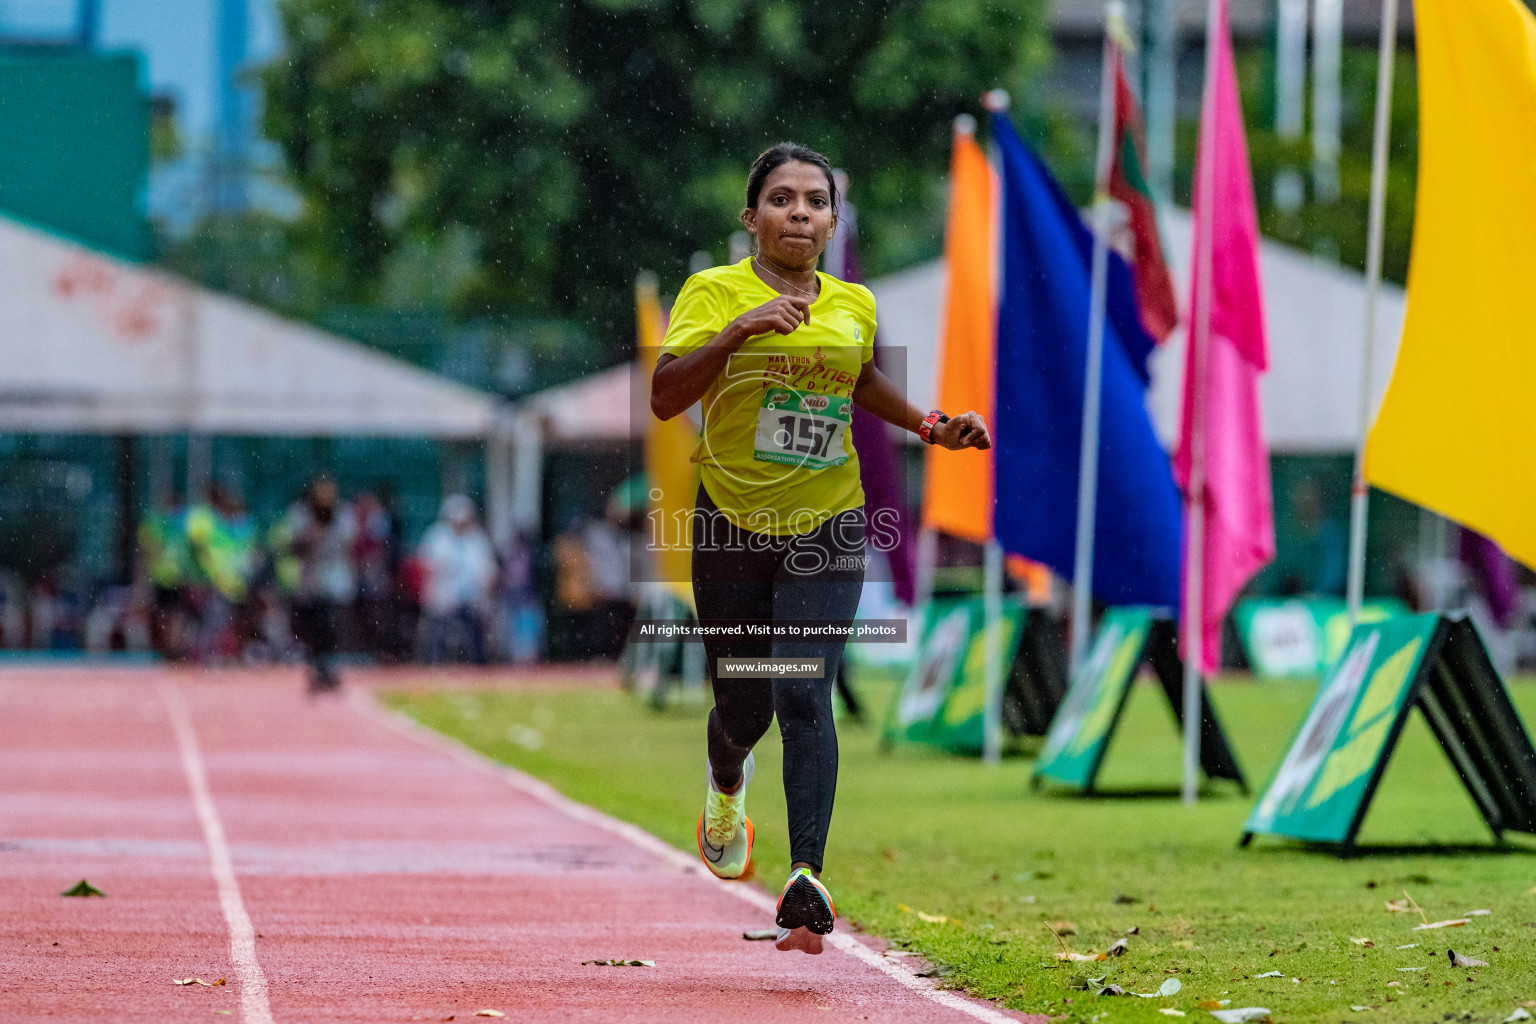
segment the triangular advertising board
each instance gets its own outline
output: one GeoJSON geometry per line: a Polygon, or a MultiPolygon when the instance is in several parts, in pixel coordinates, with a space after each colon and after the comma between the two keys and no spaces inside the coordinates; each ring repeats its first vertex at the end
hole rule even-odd
{"type": "MultiPolygon", "coordinates": [[[[978,596],[930,601],[922,622],[918,654],[907,677],[890,708],[882,736],[882,746],[888,748],[896,742],[918,742],[973,756],[982,753],[984,734],[986,641],[984,599],[978,596]]],[[[1059,640],[1052,648],[1053,627],[1043,611],[1026,608],[1021,600],[1009,599],[1003,601],[1000,619],[1000,651],[1004,673],[1002,725],[1014,735],[1040,734],[1061,698],[1063,671],[1059,640]]]]}
{"type": "Polygon", "coordinates": [[[1244,846],[1258,833],[1340,846],[1341,855],[1350,855],[1371,800],[1411,710],[1419,707],[1496,837],[1506,829],[1536,834],[1536,751],[1470,620],[1423,613],[1357,625],[1343,654],[1325,677],[1313,705],[1287,755],[1245,825],[1244,846]]]}
{"type": "Polygon", "coordinates": [[[1024,624],[1007,679],[1002,712],[1003,724],[1013,736],[1045,736],[1068,688],[1068,671],[1065,641],[1060,628],[1046,608],[1032,607],[1026,611],[1024,624]]]}
{"type": "MultiPolygon", "coordinates": [[[[1119,722],[1137,672],[1145,664],[1154,671],[1182,729],[1182,664],[1178,656],[1176,624],[1140,606],[1109,609],[1104,615],[1090,652],[1053,721],[1033,775],[1034,783],[1053,782],[1092,792],[1111,738],[1119,722]]],[[[1207,777],[1233,780],[1246,792],[1246,783],[1217,720],[1202,680],[1201,762],[1207,777]]]]}
{"type": "MultiPolygon", "coordinates": [[[[1256,679],[1316,679],[1335,663],[1347,644],[1352,630],[1346,602],[1338,598],[1248,598],[1237,603],[1232,616],[1240,641],[1256,679]]],[[[1363,602],[1358,613],[1358,622],[1376,622],[1407,613],[1409,609],[1398,599],[1363,602]]]]}

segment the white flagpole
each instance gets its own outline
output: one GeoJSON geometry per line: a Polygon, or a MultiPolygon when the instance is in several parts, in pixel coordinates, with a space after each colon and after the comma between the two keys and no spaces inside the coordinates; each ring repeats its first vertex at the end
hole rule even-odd
{"type": "Polygon", "coordinates": [[[1125,5],[1122,0],[1109,0],[1106,4],[1093,219],[1094,239],[1082,423],[1080,435],[1080,463],[1073,580],[1070,670],[1075,677],[1086,656],[1091,628],[1093,574],[1101,416],[1102,372],[1107,296],[1108,236],[1113,208],[1109,190],[1113,159],[1116,85],[1115,66],[1119,51],[1118,37],[1125,35],[1125,5]]]}
{"type": "Polygon", "coordinates": [[[1381,280],[1384,239],[1384,208],[1387,188],[1388,152],[1398,17],[1398,0],[1384,0],[1379,47],[1367,256],[1367,296],[1361,388],[1359,436],[1355,456],[1351,501],[1350,549],[1347,582],[1347,608],[1351,627],[1357,623],[1363,598],[1367,528],[1369,488],[1364,476],[1365,449],[1372,418],[1372,384],[1378,301],[1381,280]]]}
{"type": "Polygon", "coordinates": [[[1186,508],[1186,548],[1183,663],[1183,716],[1184,744],[1182,798],[1186,805],[1198,801],[1201,736],[1201,653],[1203,649],[1203,585],[1206,502],[1206,391],[1212,312],[1215,169],[1214,136],[1216,117],[1214,89],[1218,79],[1216,34],[1223,0],[1208,0],[1204,96],[1200,137],[1199,165],[1201,205],[1196,226],[1198,262],[1196,269],[1199,301],[1193,317],[1191,370],[1195,376],[1188,391],[1191,400],[1190,469],[1186,508]]]}
{"type": "Polygon", "coordinates": [[[994,538],[986,542],[984,554],[984,611],[985,631],[984,668],[983,761],[989,765],[998,765],[1001,759],[1002,726],[1001,721],[1003,690],[1003,657],[1001,647],[1001,621],[1004,554],[998,541],[994,538]]]}
{"type": "MultiPolygon", "coordinates": [[[[1004,554],[994,532],[984,548],[984,620],[985,624],[984,673],[983,759],[985,764],[994,765],[1000,764],[1002,734],[1001,717],[1004,683],[1001,644],[1001,622],[1004,554]]],[[[1009,106],[1009,95],[1001,89],[989,91],[983,99],[988,111],[1005,112],[1009,106]]],[[[989,161],[998,171],[999,193],[1001,193],[1001,157],[994,142],[989,148],[989,161]]],[[[1001,245],[994,244],[994,259],[1001,260],[1001,245]]],[[[1001,281],[1000,269],[994,266],[994,281],[1001,281]]],[[[993,298],[1000,297],[1000,287],[993,298]]]]}

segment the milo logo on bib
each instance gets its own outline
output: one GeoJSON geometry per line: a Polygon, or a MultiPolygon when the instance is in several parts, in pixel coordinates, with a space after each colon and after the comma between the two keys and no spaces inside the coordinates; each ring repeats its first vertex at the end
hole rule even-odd
{"type": "Polygon", "coordinates": [[[766,392],[759,411],[754,439],[754,460],[801,466],[814,470],[845,464],[848,460],[846,437],[851,420],[851,401],[845,398],[833,398],[825,394],[778,388],[766,392]]]}

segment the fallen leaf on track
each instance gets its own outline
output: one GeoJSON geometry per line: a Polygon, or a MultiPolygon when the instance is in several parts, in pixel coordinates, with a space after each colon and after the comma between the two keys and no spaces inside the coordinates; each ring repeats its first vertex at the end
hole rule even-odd
{"type": "Polygon", "coordinates": [[[1514,1024],[1521,1021],[1528,1021],[1532,1019],[1532,1016],[1527,1009],[1517,1007],[1505,1020],[1503,1024],[1514,1024]]]}
{"type": "Polygon", "coordinates": [[[1124,938],[1120,938],[1110,945],[1106,951],[1106,955],[1112,957],[1117,957],[1122,955],[1128,950],[1128,940],[1124,938]]]}
{"type": "Polygon", "coordinates": [[[743,939],[750,941],[775,940],[778,934],[776,929],[762,929],[743,932],[743,939]]]}
{"type": "Polygon", "coordinates": [[[1271,971],[1253,976],[1256,978],[1283,977],[1282,973],[1278,971],[1271,971]]]}
{"type": "Polygon", "coordinates": [[[630,966],[655,967],[655,961],[634,959],[598,959],[582,961],[582,965],[615,966],[615,967],[630,966]]]}
{"type": "Polygon", "coordinates": [[[1056,960],[1072,962],[1095,962],[1107,959],[1106,954],[1100,953],[1093,953],[1083,954],[1071,952],[1059,952],[1054,955],[1056,960]]]}
{"type": "Polygon", "coordinates": [[[106,893],[91,885],[87,880],[82,878],[76,885],[60,894],[65,897],[105,897],[106,893]]]}
{"type": "Polygon", "coordinates": [[[1268,1008],[1256,1007],[1241,1008],[1210,1011],[1215,1018],[1225,1024],[1250,1024],[1254,1022],[1266,1021],[1270,1019],[1271,1012],[1268,1008]]]}
{"type": "Polygon", "coordinates": [[[1456,918],[1414,926],[1414,930],[1429,930],[1452,927],[1460,927],[1468,924],[1469,920],[1465,918],[1456,918]]]}
{"type": "Polygon", "coordinates": [[[1414,912],[1412,908],[1407,900],[1385,900],[1385,908],[1388,912],[1399,913],[1410,913],[1414,912]]]}
{"type": "Polygon", "coordinates": [[[1368,938],[1351,938],[1350,942],[1354,944],[1366,947],[1374,947],[1374,942],[1368,938]]]}
{"type": "Polygon", "coordinates": [[[476,1012],[474,1016],[481,1017],[504,1018],[508,1015],[500,1011],[493,1009],[483,1009],[476,1012]]]}
{"type": "Polygon", "coordinates": [[[210,983],[200,978],[188,978],[184,979],[173,979],[173,984],[180,986],[190,986],[195,985],[207,987],[213,987],[210,983]]]}
{"type": "Polygon", "coordinates": [[[1448,950],[1448,956],[1452,965],[1456,967],[1476,967],[1489,966],[1489,962],[1461,955],[1452,950],[1448,950]]]}
{"type": "Polygon", "coordinates": [[[1465,912],[1463,916],[1469,918],[1483,916],[1491,916],[1492,912],[1490,909],[1477,909],[1465,912]]]}
{"type": "Polygon", "coordinates": [[[1167,978],[1155,993],[1132,993],[1140,998],[1151,998],[1168,997],[1176,994],[1182,989],[1182,982],[1176,978],[1167,978]]]}
{"type": "Polygon", "coordinates": [[[1158,1011],[1162,1014],[1170,1016],[1182,1017],[1186,1016],[1186,1012],[1171,1008],[1162,1008],[1158,1011]]]}
{"type": "Polygon", "coordinates": [[[219,978],[212,983],[213,986],[224,986],[227,984],[225,978],[219,978]]]}

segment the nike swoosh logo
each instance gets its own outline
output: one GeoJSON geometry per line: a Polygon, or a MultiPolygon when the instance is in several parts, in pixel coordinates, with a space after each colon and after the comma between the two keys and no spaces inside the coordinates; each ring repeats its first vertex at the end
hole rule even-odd
{"type": "Polygon", "coordinates": [[[706,838],[701,840],[705,858],[712,863],[718,863],[724,855],[725,846],[715,846],[706,838]]]}

